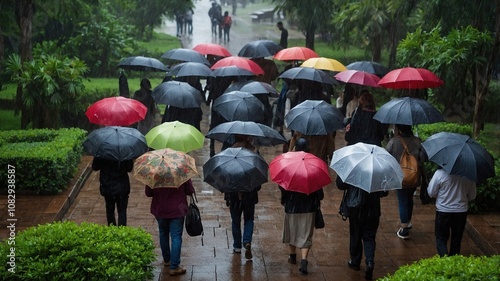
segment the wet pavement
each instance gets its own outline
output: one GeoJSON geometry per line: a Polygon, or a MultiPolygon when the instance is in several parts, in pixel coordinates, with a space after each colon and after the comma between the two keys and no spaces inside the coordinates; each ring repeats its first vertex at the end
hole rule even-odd
{"type": "MultiPolygon", "coordinates": [[[[270,182],[263,185],[259,195],[259,203],[256,207],[255,228],[252,245],[254,258],[249,262],[242,255],[233,253],[229,210],[225,205],[223,194],[202,181],[202,165],[209,159],[208,138],[204,148],[190,153],[196,160],[200,176],[193,179],[201,211],[205,233],[203,237],[191,237],[184,233],[183,240],[181,265],[188,269],[185,275],[173,277],[168,275],[169,270],[163,266],[159,247],[157,223],[149,211],[151,199],[144,196],[144,186],[130,176],[132,185],[128,209],[128,226],[145,228],[155,240],[157,257],[155,264],[155,280],[363,280],[364,262],[359,272],[347,268],[349,236],[348,222],[341,219],[337,212],[343,193],[332,184],[325,187],[325,198],[322,204],[326,225],[325,229],[315,230],[312,249],[309,255],[309,276],[299,275],[298,266],[287,263],[288,247],[281,242],[282,223],[284,215],[279,199],[280,193],[276,184],[270,182]]],[[[91,157],[84,156],[75,178],[68,189],[56,196],[38,196],[18,195],[16,203],[16,215],[18,231],[28,227],[57,220],[71,220],[79,223],[85,221],[106,225],[104,200],[99,193],[98,173],[90,170],[91,157]]],[[[401,240],[396,235],[399,218],[395,192],[390,192],[389,196],[382,199],[382,215],[377,236],[374,279],[379,278],[395,271],[402,265],[435,255],[434,220],[435,207],[431,205],[422,205],[416,196],[411,240],[401,240]]],[[[500,253],[500,214],[469,215],[467,227],[462,244],[462,255],[490,255],[500,253]]],[[[194,19],[194,33],[192,37],[181,37],[184,46],[191,47],[199,43],[212,41],[207,13],[211,1],[203,0],[197,2],[194,19]]],[[[7,238],[7,196],[0,196],[0,238],[7,238]]],[[[244,43],[261,36],[253,34],[249,37],[232,37],[228,49],[235,55],[244,43]]],[[[268,163],[283,150],[281,146],[260,148],[260,152],[268,163]]],[[[202,134],[208,132],[209,108],[203,104],[202,134]]],[[[344,147],[343,134],[338,132],[336,140],[336,148],[344,147]]],[[[167,23],[165,31],[175,35],[175,24],[167,23]]],[[[285,131],[285,137],[290,138],[289,132],[285,131]]],[[[239,22],[238,17],[233,17],[233,21],[239,22]]],[[[332,179],[336,175],[331,171],[332,179]]],[[[216,149],[220,151],[220,143],[216,149]]]]}

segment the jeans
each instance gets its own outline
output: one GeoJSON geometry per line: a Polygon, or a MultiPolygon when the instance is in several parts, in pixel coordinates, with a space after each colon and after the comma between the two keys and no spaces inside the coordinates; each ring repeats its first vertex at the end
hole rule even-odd
{"type": "Polygon", "coordinates": [[[467,212],[455,213],[447,213],[436,211],[435,224],[435,229],[436,245],[437,251],[440,256],[449,255],[451,256],[460,254],[461,242],[465,227],[467,219],[467,212]],[[451,234],[450,249],[448,253],[447,246],[447,242],[450,237],[450,230],[451,234]]]}
{"type": "Polygon", "coordinates": [[[228,41],[228,42],[230,41],[229,36],[230,31],[230,27],[226,27],[226,25],[223,29],[224,33],[224,41],[228,41]]]}
{"type": "Polygon", "coordinates": [[[118,214],[118,226],[126,226],[127,217],[127,213],[128,199],[129,198],[128,194],[123,193],[113,196],[104,196],[106,209],[106,214],[108,225],[117,225],[115,215],[115,204],[118,214]]]}
{"type": "Polygon", "coordinates": [[[414,204],[413,199],[414,192],[416,191],[416,188],[406,188],[404,189],[399,189],[396,191],[397,193],[398,204],[399,208],[400,222],[404,224],[411,222],[413,209],[414,204]]]}
{"type": "Polygon", "coordinates": [[[251,243],[254,229],[254,224],[255,204],[251,203],[247,203],[243,201],[238,201],[230,205],[230,211],[232,222],[233,248],[242,248],[242,244],[251,243]],[[241,225],[241,219],[242,213],[244,219],[243,234],[242,238],[241,225]]]}
{"type": "Polygon", "coordinates": [[[363,249],[365,253],[365,261],[367,265],[369,263],[374,264],[374,260],[376,244],[375,238],[379,224],[379,217],[369,217],[360,214],[360,208],[350,208],[349,220],[350,240],[349,250],[352,264],[359,265],[362,259],[363,249]]]}
{"type": "Polygon", "coordinates": [[[175,269],[179,267],[180,263],[182,240],[183,229],[184,221],[184,217],[179,218],[170,219],[162,218],[156,218],[158,223],[159,230],[160,246],[164,262],[170,262],[170,269],[175,269]]]}

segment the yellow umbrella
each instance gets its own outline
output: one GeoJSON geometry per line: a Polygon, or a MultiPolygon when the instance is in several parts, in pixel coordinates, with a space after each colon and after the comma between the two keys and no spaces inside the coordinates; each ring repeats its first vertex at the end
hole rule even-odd
{"type": "Polygon", "coordinates": [[[338,61],[334,59],[322,57],[317,57],[319,58],[312,58],[308,59],[302,63],[301,67],[308,67],[322,70],[326,70],[330,71],[339,72],[347,70],[347,69],[343,64],[338,61]]]}

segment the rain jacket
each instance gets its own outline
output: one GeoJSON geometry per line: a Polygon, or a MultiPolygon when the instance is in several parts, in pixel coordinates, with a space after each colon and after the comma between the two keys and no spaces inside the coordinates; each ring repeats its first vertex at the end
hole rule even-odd
{"type": "Polygon", "coordinates": [[[284,207],[286,213],[307,213],[314,212],[318,209],[320,202],[324,197],[323,189],[321,189],[308,195],[302,193],[284,190],[282,187],[279,187],[281,192],[281,203],[284,207]]]}
{"type": "Polygon", "coordinates": [[[102,196],[115,196],[122,193],[129,194],[130,192],[130,183],[128,173],[132,171],[133,167],[133,160],[125,160],[120,162],[116,161],[99,158],[94,158],[92,165],[92,169],[95,171],[100,171],[100,177],[99,175],[100,185],[100,192],[102,196]]]}
{"type": "Polygon", "coordinates": [[[372,111],[361,110],[359,107],[354,114],[350,122],[350,130],[345,133],[345,139],[349,145],[359,142],[381,146],[381,143],[385,136],[385,132],[387,132],[387,127],[383,125],[378,121],[372,118],[376,112],[372,111]]]}
{"type": "Polygon", "coordinates": [[[188,209],[188,205],[186,195],[192,195],[195,191],[193,186],[191,180],[189,180],[177,188],[155,188],[153,189],[148,186],[145,187],[145,195],[152,198],[150,210],[153,215],[157,218],[164,218],[168,219],[179,218],[184,217],[187,213],[188,209]]]}

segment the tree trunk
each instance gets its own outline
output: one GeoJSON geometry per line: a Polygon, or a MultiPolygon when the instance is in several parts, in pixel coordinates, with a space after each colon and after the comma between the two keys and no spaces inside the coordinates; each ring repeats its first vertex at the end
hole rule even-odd
{"type": "Polygon", "coordinates": [[[382,47],[382,39],[380,34],[372,38],[372,61],[376,62],[380,62],[381,61],[382,47]]]}
{"type": "Polygon", "coordinates": [[[309,48],[313,50],[314,50],[315,32],[315,27],[313,26],[309,26],[306,31],[306,36],[305,47],[309,48]]]}

